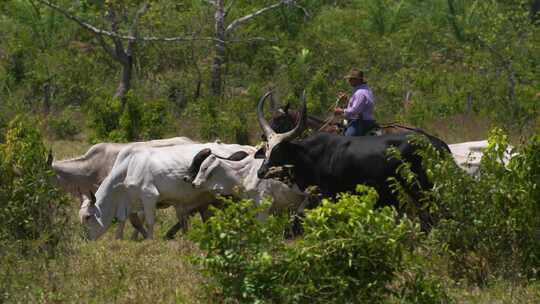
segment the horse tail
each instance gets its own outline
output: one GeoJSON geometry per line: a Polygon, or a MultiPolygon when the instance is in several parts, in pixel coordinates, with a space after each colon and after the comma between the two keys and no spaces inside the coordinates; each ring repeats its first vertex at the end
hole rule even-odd
{"type": "Polygon", "coordinates": [[[446,152],[451,153],[451,151],[449,147],[444,141],[437,137],[428,133],[425,131],[419,128],[406,126],[396,122],[391,122],[393,123],[387,123],[378,125],[382,128],[389,127],[396,127],[408,130],[419,133],[427,137],[430,141],[436,148],[446,150],[446,152]]]}

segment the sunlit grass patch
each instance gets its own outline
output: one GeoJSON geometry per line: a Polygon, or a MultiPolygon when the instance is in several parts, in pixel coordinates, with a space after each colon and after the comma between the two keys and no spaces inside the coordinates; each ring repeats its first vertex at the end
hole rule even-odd
{"type": "Polygon", "coordinates": [[[96,242],[82,242],[77,245],[76,253],[68,259],[67,263],[70,270],[64,279],[66,291],[70,291],[70,299],[83,302],[89,299],[101,303],[107,302],[124,303],[142,302],[146,303],[195,301],[197,286],[202,283],[200,277],[189,264],[187,258],[189,254],[195,250],[191,243],[180,239],[181,240],[168,242],[159,240],[138,242],[105,240],[96,242]]]}
{"type": "Polygon", "coordinates": [[[495,282],[484,288],[470,288],[472,287],[458,288],[454,289],[452,293],[458,303],[469,303],[473,304],[494,303],[506,303],[511,304],[539,303],[540,299],[540,283],[527,281],[520,282],[498,281],[500,282],[495,282]]]}

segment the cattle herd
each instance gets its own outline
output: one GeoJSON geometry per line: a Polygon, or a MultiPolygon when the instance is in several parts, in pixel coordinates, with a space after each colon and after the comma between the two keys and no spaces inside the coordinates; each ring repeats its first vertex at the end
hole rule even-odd
{"type": "Polygon", "coordinates": [[[483,141],[447,145],[441,140],[418,129],[405,129],[401,132],[376,136],[350,137],[323,132],[316,132],[306,137],[298,138],[305,128],[307,117],[305,97],[297,122],[284,130],[277,125],[275,120],[267,122],[263,114],[264,103],[270,92],[262,97],[257,108],[258,120],[264,134],[265,143],[261,149],[246,145],[226,144],[218,142],[200,143],[184,137],[123,144],[103,143],[92,146],[85,155],[72,159],[53,162],[50,158],[55,183],[62,189],[78,198],[80,202],[79,220],[87,229],[89,238],[95,240],[105,233],[115,218],[119,223],[116,233],[116,238],[123,238],[124,223],[128,218],[135,228],[133,238],[139,233],[145,238],[153,239],[156,208],[174,207],[178,221],[166,234],[170,239],[181,228],[185,230],[188,217],[195,212],[199,212],[204,221],[209,215],[207,208],[211,205],[219,205],[219,196],[252,199],[256,205],[267,199],[272,201],[270,209],[258,215],[263,220],[271,211],[303,207],[309,196],[306,190],[315,185],[321,197],[332,197],[341,192],[354,191],[357,184],[364,184],[374,187],[379,194],[378,206],[391,205],[396,200],[388,184],[388,177],[400,178],[396,171],[402,161],[388,157],[387,150],[392,147],[401,153],[403,159],[411,164],[411,169],[419,177],[419,185],[406,189],[412,198],[418,198],[419,191],[432,187],[422,167],[415,145],[411,144],[409,134],[424,134],[440,153],[451,153],[457,165],[472,175],[478,174],[480,159],[487,142],[483,141]],[[285,166],[290,169],[292,180],[288,183],[273,178],[272,169],[285,166]]]}

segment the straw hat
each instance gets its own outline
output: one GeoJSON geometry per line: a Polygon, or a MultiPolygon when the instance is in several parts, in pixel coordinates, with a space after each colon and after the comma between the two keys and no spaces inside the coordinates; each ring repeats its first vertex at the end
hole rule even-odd
{"type": "Polygon", "coordinates": [[[352,79],[350,78],[362,80],[364,76],[362,71],[358,69],[354,68],[352,68],[346,76],[343,77],[346,79],[352,79]]]}

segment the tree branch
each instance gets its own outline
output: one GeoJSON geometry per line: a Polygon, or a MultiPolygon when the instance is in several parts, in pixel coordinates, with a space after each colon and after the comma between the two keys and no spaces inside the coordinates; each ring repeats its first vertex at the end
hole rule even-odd
{"type": "Polygon", "coordinates": [[[288,4],[292,2],[291,0],[282,0],[279,2],[268,6],[258,10],[248,15],[239,18],[230,23],[227,27],[225,31],[226,36],[227,35],[234,31],[237,27],[262,14],[273,9],[278,7],[282,5],[288,4]]]}
{"type": "Polygon", "coordinates": [[[205,2],[215,7],[217,5],[216,1],[212,0],[203,0],[203,2],[205,2]]]}
{"type": "Polygon", "coordinates": [[[135,37],[137,36],[138,28],[138,23],[140,19],[141,16],[145,14],[148,10],[150,6],[148,0],[145,0],[144,2],[136,13],[134,17],[133,21],[129,28],[128,34],[131,36],[135,37]]]}
{"type": "Polygon", "coordinates": [[[224,16],[226,17],[229,13],[233,6],[234,6],[235,0],[231,0],[229,4],[225,9],[225,11],[224,16]]]}
{"type": "Polygon", "coordinates": [[[82,20],[77,17],[70,14],[66,11],[58,6],[47,1],[41,0],[36,0],[39,2],[59,12],[67,18],[77,23],[78,24],[82,27],[96,34],[101,35],[105,35],[111,37],[116,37],[120,36],[115,33],[108,31],[103,30],[96,27],[82,20]]]}
{"type": "MultiPolygon", "coordinates": [[[[111,38],[115,47],[114,49],[116,56],[116,58],[123,62],[127,61],[127,55],[124,49],[124,47],[122,41],[119,37],[116,36],[111,38]]],[[[119,28],[118,21],[116,17],[116,13],[112,7],[109,7],[107,15],[107,20],[108,18],[111,24],[111,31],[116,34],[118,35],[119,28]]]]}
{"type": "Polygon", "coordinates": [[[276,39],[271,39],[263,37],[250,37],[252,38],[240,39],[229,39],[228,38],[227,43],[239,43],[256,41],[269,42],[276,42],[280,40],[276,39]]]}
{"type": "Polygon", "coordinates": [[[295,1],[291,1],[290,4],[298,8],[303,11],[303,12],[306,17],[310,17],[311,16],[308,11],[307,9],[300,5],[295,1]]]}
{"type": "Polygon", "coordinates": [[[98,41],[106,53],[110,56],[115,60],[120,61],[120,58],[118,58],[116,53],[115,52],[109,45],[105,40],[102,35],[97,34],[95,35],[98,40],[98,41]]]}
{"type": "Polygon", "coordinates": [[[105,36],[113,38],[114,37],[124,40],[133,40],[137,39],[143,41],[162,41],[167,42],[190,41],[216,41],[216,39],[211,37],[201,37],[197,38],[189,36],[167,37],[163,37],[149,36],[137,38],[133,36],[129,35],[121,35],[121,34],[99,28],[77,17],[72,15],[65,10],[56,5],[44,0],[35,0],[60,13],[70,20],[71,20],[78,24],[83,28],[97,35],[105,36]]]}
{"type": "Polygon", "coordinates": [[[132,23],[129,28],[128,33],[129,36],[132,36],[136,38],[136,39],[128,41],[128,46],[126,52],[129,56],[130,55],[132,54],[135,43],[138,37],[138,23],[140,19],[141,16],[147,12],[150,6],[148,0],[145,0],[135,15],[132,23]]]}

